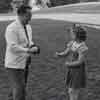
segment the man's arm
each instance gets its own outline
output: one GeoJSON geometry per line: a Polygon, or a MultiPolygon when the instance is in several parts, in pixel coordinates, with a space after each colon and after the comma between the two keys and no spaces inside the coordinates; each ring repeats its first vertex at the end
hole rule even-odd
{"type": "Polygon", "coordinates": [[[27,25],[29,31],[30,39],[29,37],[30,41],[30,47],[31,47],[36,44],[33,42],[32,34],[32,30],[31,25],[27,25]]]}

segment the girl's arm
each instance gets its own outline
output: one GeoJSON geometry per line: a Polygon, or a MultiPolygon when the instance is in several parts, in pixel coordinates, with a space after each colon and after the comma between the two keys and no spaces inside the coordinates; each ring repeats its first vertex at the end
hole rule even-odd
{"type": "Polygon", "coordinates": [[[73,41],[70,41],[67,45],[67,47],[64,51],[59,53],[60,52],[56,52],[56,55],[62,57],[67,56],[73,43],[73,41]]]}
{"type": "Polygon", "coordinates": [[[87,54],[87,47],[86,50],[83,52],[79,51],[79,56],[77,61],[70,62],[66,62],[66,65],[69,66],[77,66],[83,63],[81,62],[84,62],[87,54]]]}
{"type": "Polygon", "coordinates": [[[62,56],[67,56],[70,50],[68,47],[67,49],[62,52],[58,53],[60,52],[56,52],[56,55],[59,56],[64,57],[62,56]]]}

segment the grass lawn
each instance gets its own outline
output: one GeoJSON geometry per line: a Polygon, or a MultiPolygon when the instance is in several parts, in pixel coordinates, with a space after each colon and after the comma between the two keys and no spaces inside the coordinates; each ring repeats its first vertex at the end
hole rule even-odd
{"type": "MultiPolygon", "coordinates": [[[[69,33],[66,31],[68,27],[70,27],[71,24],[66,22],[59,21],[43,20],[33,20],[31,24],[32,25],[33,33],[33,39],[41,48],[41,52],[40,56],[33,56],[32,62],[32,66],[30,67],[30,71],[28,80],[27,89],[27,100],[68,100],[64,98],[66,93],[65,90],[65,83],[64,78],[66,74],[66,68],[64,65],[64,60],[66,60],[62,58],[62,59],[55,58],[54,55],[56,51],[60,51],[64,49],[65,43],[69,41],[69,33]]],[[[99,68],[100,60],[100,31],[95,29],[89,28],[87,28],[88,33],[88,37],[87,44],[89,48],[89,51],[87,57],[87,68],[88,84],[88,88],[82,93],[80,98],[84,98],[80,100],[99,100],[100,98],[100,94],[99,96],[100,90],[100,66],[99,68]]],[[[1,64],[0,69],[0,100],[7,100],[7,95],[9,87],[8,82],[7,75],[4,69],[3,62],[5,50],[5,42],[4,38],[5,30],[6,26],[11,22],[1,22],[0,25],[0,60],[1,64]]]]}

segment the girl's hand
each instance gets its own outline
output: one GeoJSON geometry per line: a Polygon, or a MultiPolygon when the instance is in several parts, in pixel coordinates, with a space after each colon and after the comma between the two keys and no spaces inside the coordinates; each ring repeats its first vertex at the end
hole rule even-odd
{"type": "Polygon", "coordinates": [[[68,62],[65,63],[66,66],[70,66],[70,63],[68,62]]]}
{"type": "Polygon", "coordinates": [[[55,58],[58,58],[59,54],[57,51],[54,55],[55,58]]]}
{"type": "Polygon", "coordinates": [[[56,56],[59,56],[59,54],[60,53],[56,52],[56,56]]]}
{"type": "Polygon", "coordinates": [[[62,55],[62,53],[56,52],[56,57],[61,57],[62,55]]]}

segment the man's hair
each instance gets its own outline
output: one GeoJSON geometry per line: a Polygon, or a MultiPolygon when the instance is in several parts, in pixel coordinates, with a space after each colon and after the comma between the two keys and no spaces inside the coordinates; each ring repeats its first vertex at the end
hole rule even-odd
{"type": "Polygon", "coordinates": [[[17,9],[17,13],[18,15],[22,15],[26,14],[28,9],[31,10],[31,7],[27,5],[22,5],[17,9]]]}
{"type": "Polygon", "coordinates": [[[76,24],[73,25],[73,30],[76,36],[76,38],[80,40],[81,41],[85,41],[87,38],[87,33],[85,29],[81,26],[76,24]]]}

